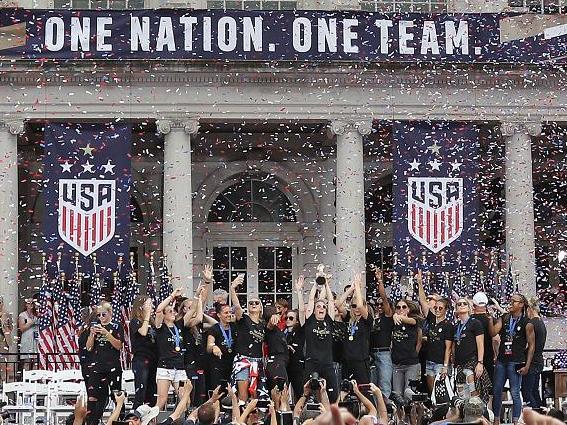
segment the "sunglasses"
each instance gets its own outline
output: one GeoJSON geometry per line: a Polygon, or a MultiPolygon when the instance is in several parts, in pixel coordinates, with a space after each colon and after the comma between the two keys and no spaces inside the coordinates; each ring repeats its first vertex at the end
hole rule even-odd
{"type": "Polygon", "coordinates": [[[320,308],[327,309],[327,305],[323,304],[319,304],[318,306],[317,304],[317,308],[320,308]]]}
{"type": "Polygon", "coordinates": [[[408,308],[408,306],[406,305],[398,305],[394,308],[396,308],[396,310],[403,310],[408,308]]]}
{"type": "Polygon", "coordinates": [[[97,317],[105,317],[109,314],[106,312],[100,312],[102,313],[97,313],[97,317]]]}
{"type": "Polygon", "coordinates": [[[248,304],[251,305],[260,305],[260,301],[249,301],[248,304]]]}
{"type": "Polygon", "coordinates": [[[523,300],[521,300],[511,299],[511,302],[514,303],[523,303],[523,300]]]}
{"type": "Polygon", "coordinates": [[[437,311],[440,311],[445,309],[445,307],[441,306],[434,306],[433,309],[437,311]]]}
{"type": "Polygon", "coordinates": [[[457,306],[469,306],[468,302],[464,301],[459,301],[461,302],[457,302],[457,306]]]}
{"type": "Polygon", "coordinates": [[[357,308],[357,304],[351,304],[350,308],[351,307],[353,309],[357,308]]]}
{"type": "Polygon", "coordinates": [[[295,320],[295,317],[293,316],[287,316],[286,319],[289,320],[295,320]]]}

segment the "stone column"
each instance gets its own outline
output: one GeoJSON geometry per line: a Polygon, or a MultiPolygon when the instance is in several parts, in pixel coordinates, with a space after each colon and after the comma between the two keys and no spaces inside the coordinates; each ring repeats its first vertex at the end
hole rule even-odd
{"type": "Polygon", "coordinates": [[[336,268],[337,274],[335,283],[343,286],[351,281],[356,272],[365,273],[365,225],[364,202],[363,136],[370,134],[372,127],[372,120],[364,121],[335,121],[331,123],[330,129],[331,133],[337,136],[336,187],[336,268]]]}
{"type": "Polygon", "coordinates": [[[163,251],[167,257],[169,270],[172,275],[172,282],[174,287],[181,287],[187,290],[190,295],[193,291],[193,283],[192,206],[191,151],[191,135],[197,134],[199,127],[198,119],[184,121],[178,120],[158,120],[157,125],[158,131],[164,135],[164,178],[163,201],[163,251]]]}
{"type": "Polygon", "coordinates": [[[11,122],[0,122],[0,192],[1,196],[0,209],[0,294],[4,299],[4,310],[12,314],[14,321],[14,333],[18,327],[15,322],[19,308],[18,271],[18,179],[17,156],[17,137],[24,132],[24,121],[13,121],[11,122]]]}
{"type": "Polygon", "coordinates": [[[506,248],[508,255],[512,262],[512,269],[520,292],[527,295],[536,295],[535,246],[532,164],[531,137],[541,134],[541,123],[527,123],[507,122],[501,124],[501,132],[505,139],[505,148],[506,226],[506,248]]]}

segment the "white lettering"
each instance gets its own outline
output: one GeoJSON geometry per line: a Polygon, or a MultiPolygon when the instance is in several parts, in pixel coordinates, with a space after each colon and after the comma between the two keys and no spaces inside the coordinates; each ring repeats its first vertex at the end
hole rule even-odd
{"type": "Polygon", "coordinates": [[[421,43],[421,54],[426,55],[430,49],[433,55],[438,55],[440,54],[438,40],[435,24],[434,21],[424,21],[423,31],[421,43]]]}
{"type": "Polygon", "coordinates": [[[96,37],[97,41],[96,45],[97,47],[97,51],[112,51],[112,45],[106,43],[106,38],[112,37],[111,30],[106,28],[108,25],[112,25],[113,20],[112,17],[97,17],[97,32],[96,37]]]}
{"type": "Polygon", "coordinates": [[[227,52],[235,50],[237,44],[236,23],[234,17],[224,16],[219,19],[218,24],[218,46],[221,51],[227,52]]]}
{"type": "Polygon", "coordinates": [[[81,18],[77,17],[71,17],[71,51],[79,51],[79,43],[80,45],[80,51],[90,51],[90,18],[86,17],[82,18],[82,26],[81,23],[81,18]]]}
{"type": "Polygon", "coordinates": [[[63,48],[64,44],[64,23],[62,18],[58,17],[51,17],[47,19],[45,26],[45,46],[47,50],[52,51],[59,51],[63,48]]]}
{"type": "Polygon", "coordinates": [[[312,38],[311,23],[309,19],[301,17],[295,19],[293,23],[293,46],[296,51],[301,52],[306,52],[310,50],[312,42],[312,38]]]}
{"type": "Polygon", "coordinates": [[[389,30],[393,25],[392,20],[383,20],[379,19],[381,20],[376,20],[375,24],[380,30],[380,54],[389,54],[388,38],[389,40],[389,30]]]}
{"type": "Polygon", "coordinates": [[[399,25],[399,54],[414,54],[414,48],[407,45],[408,41],[413,41],[414,37],[414,33],[407,33],[408,28],[414,28],[414,22],[412,21],[400,20],[399,25]]]}
{"type": "Polygon", "coordinates": [[[140,47],[141,50],[146,52],[150,51],[150,22],[149,17],[143,16],[141,24],[139,17],[131,16],[131,35],[130,39],[131,43],[131,51],[139,51],[140,47]]]}
{"type": "Polygon", "coordinates": [[[156,51],[163,51],[165,46],[167,46],[167,50],[171,52],[176,50],[175,40],[174,35],[172,22],[171,17],[161,17],[158,32],[156,43],[156,51]]]}
{"type": "Polygon", "coordinates": [[[318,52],[325,52],[328,45],[328,52],[337,52],[337,23],[336,18],[330,18],[328,22],[325,18],[318,18],[318,52]]]}
{"type": "Polygon", "coordinates": [[[352,30],[352,27],[358,27],[358,19],[343,19],[343,48],[345,53],[358,53],[359,51],[358,46],[352,44],[352,41],[358,39],[358,33],[352,30]]]}
{"type": "Polygon", "coordinates": [[[197,17],[192,17],[182,16],[180,19],[180,23],[184,24],[184,51],[193,51],[193,28],[197,21],[197,17]]]}
{"type": "Polygon", "coordinates": [[[445,24],[446,50],[447,54],[454,54],[454,49],[460,48],[463,54],[465,55],[469,54],[468,41],[468,22],[466,21],[460,20],[458,30],[455,27],[455,22],[451,21],[446,21],[445,24]]]}
{"type": "Polygon", "coordinates": [[[211,18],[209,17],[203,17],[203,50],[208,52],[212,51],[211,32],[212,25],[211,22],[211,18]]]}
{"type": "Polygon", "coordinates": [[[262,51],[262,47],[263,41],[262,35],[263,27],[262,28],[263,21],[263,17],[255,17],[253,24],[251,17],[244,17],[243,22],[243,45],[244,51],[251,51],[253,45],[253,50],[258,52],[262,51]]]}

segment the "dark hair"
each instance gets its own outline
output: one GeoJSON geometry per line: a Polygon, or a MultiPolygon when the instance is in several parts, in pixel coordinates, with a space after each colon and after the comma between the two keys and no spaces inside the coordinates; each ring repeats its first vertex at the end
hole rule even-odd
{"type": "Polygon", "coordinates": [[[174,311],[178,314],[181,313],[181,310],[184,303],[188,298],[189,297],[179,297],[175,299],[174,311]]]}
{"type": "Polygon", "coordinates": [[[230,307],[228,304],[215,302],[213,305],[214,307],[215,312],[217,315],[221,313],[223,308],[226,307],[230,307]]]}
{"type": "Polygon", "coordinates": [[[289,303],[287,299],[282,298],[278,298],[276,301],[276,305],[278,305],[286,309],[289,309],[289,303]]]}
{"type": "Polygon", "coordinates": [[[143,307],[146,302],[149,298],[149,296],[147,295],[138,295],[140,296],[136,297],[133,303],[131,311],[131,317],[137,319],[140,321],[144,320],[143,319],[143,307]]]}
{"type": "Polygon", "coordinates": [[[198,421],[200,425],[212,425],[215,419],[215,408],[211,402],[207,402],[202,405],[198,408],[197,415],[198,421]]]}
{"type": "Polygon", "coordinates": [[[277,312],[277,311],[276,307],[272,305],[268,306],[264,309],[264,319],[265,321],[269,321],[273,315],[279,314],[277,312]]]}
{"type": "Polygon", "coordinates": [[[404,301],[408,306],[408,317],[414,318],[418,322],[418,326],[420,323],[424,321],[424,317],[422,316],[420,308],[418,304],[411,300],[407,299],[403,299],[399,301],[404,301]]]}
{"type": "Polygon", "coordinates": [[[289,314],[291,312],[295,314],[297,321],[296,319],[296,324],[294,325],[294,329],[301,327],[301,325],[299,321],[299,310],[297,309],[293,309],[288,311],[289,314]]]}
{"type": "Polygon", "coordinates": [[[451,308],[451,304],[449,299],[445,297],[442,297],[438,299],[437,302],[440,302],[444,304],[445,308],[446,312],[447,311],[451,308]]]}

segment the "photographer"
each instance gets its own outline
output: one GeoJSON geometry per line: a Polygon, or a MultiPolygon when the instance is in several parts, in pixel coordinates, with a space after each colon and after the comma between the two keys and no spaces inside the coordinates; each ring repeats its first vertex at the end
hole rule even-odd
{"type": "Polygon", "coordinates": [[[300,321],[305,329],[305,380],[309,379],[314,372],[325,379],[331,401],[335,402],[338,397],[338,385],[333,363],[333,338],[332,334],[335,314],[335,301],[327,279],[320,275],[321,280],[315,283],[311,289],[307,306],[303,303],[303,278],[299,278],[296,284],[299,305],[300,321]],[[326,301],[322,299],[315,300],[315,295],[319,286],[326,296],[326,301]]]}
{"type": "Polygon", "coordinates": [[[92,323],[89,334],[86,340],[86,349],[91,353],[90,362],[88,366],[88,379],[86,383],[88,398],[88,409],[90,413],[87,419],[87,425],[98,425],[108,400],[109,390],[113,392],[121,390],[122,370],[120,360],[120,352],[123,346],[124,336],[122,327],[118,324],[112,324],[112,308],[109,302],[104,302],[97,307],[97,321],[92,323]]]}
{"type": "Polygon", "coordinates": [[[308,380],[303,387],[303,393],[294,406],[293,415],[295,423],[303,423],[307,419],[313,418],[319,416],[321,413],[321,408],[327,411],[329,410],[331,404],[328,396],[326,383],[325,379],[320,379],[316,377],[308,380]]]}

